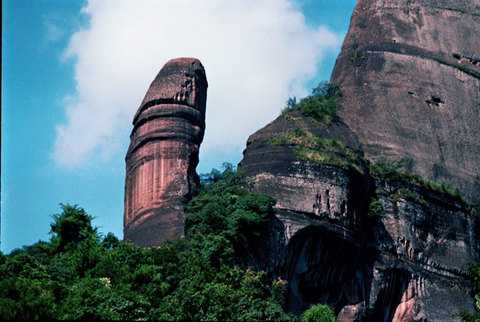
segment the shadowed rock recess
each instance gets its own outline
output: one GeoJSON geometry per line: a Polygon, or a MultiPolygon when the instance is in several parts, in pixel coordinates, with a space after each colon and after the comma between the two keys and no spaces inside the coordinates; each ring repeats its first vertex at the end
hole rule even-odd
{"type": "Polygon", "coordinates": [[[204,69],[199,60],[192,58],[178,58],[169,61],[160,71],[150,86],[134,118],[130,144],[126,157],[124,232],[125,239],[131,240],[140,245],[157,245],[166,240],[170,240],[183,236],[184,218],[183,205],[199,187],[199,180],[196,170],[199,148],[204,136],[207,83],[204,69]]]}

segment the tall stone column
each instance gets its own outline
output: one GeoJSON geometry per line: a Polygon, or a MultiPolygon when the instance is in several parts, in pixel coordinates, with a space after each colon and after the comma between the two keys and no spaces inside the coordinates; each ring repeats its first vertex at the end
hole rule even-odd
{"type": "Polygon", "coordinates": [[[184,203],[189,200],[199,187],[199,179],[195,169],[198,163],[199,148],[204,136],[206,99],[208,85],[204,69],[200,61],[194,58],[176,58],[167,62],[151,84],[133,120],[133,129],[131,135],[131,142],[126,157],[126,169],[124,210],[124,238],[139,245],[152,246],[183,236],[184,230],[184,203]]]}

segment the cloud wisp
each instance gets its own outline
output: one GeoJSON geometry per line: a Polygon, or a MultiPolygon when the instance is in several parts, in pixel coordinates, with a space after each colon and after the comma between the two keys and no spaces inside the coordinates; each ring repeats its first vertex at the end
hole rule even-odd
{"type": "Polygon", "coordinates": [[[289,0],[215,0],[207,1],[185,0],[135,0],[89,0],[83,10],[90,23],[73,34],[64,57],[74,59],[76,90],[74,96],[65,101],[65,121],[57,126],[53,157],[57,164],[66,167],[81,167],[100,157],[105,160],[119,153],[128,143],[128,134],[131,129],[131,120],[149,85],[165,62],[174,57],[187,56],[199,58],[205,67],[209,83],[207,109],[206,130],[202,153],[241,151],[249,135],[277,116],[289,95],[304,96],[307,92],[305,85],[313,77],[326,52],[339,48],[341,37],[324,26],[308,27],[302,13],[289,0]]]}

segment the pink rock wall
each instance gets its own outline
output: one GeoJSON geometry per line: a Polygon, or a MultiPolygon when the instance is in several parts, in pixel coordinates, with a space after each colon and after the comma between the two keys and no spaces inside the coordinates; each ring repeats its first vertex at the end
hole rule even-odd
{"type": "Polygon", "coordinates": [[[332,81],[341,86],[345,99],[340,114],[352,131],[358,135],[367,157],[372,160],[384,157],[397,160],[406,156],[414,161],[412,171],[434,180],[447,182],[459,188],[469,201],[475,203],[480,201],[480,90],[480,0],[417,0],[413,1],[381,0],[359,0],[352,16],[350,27],[332,75],[332,81]]]}
{"type": "Polygon", "coordinates": [[[184,202],[188,201],[198,188],[199,180],[196,171],[198,160],[199,147],[202,141],[205,127],[205,115],[207,83],[204,69],[199,60],[192,58],[177,58],[169,61],[161,70],[150,86],[141,105],[134,118],[130,145],[126,157],[124,232],[125,239],[130,240],[140,245],[157,245],[166,240],[174,239],[183,235],[184,216],[183,209],[184,202]]]}

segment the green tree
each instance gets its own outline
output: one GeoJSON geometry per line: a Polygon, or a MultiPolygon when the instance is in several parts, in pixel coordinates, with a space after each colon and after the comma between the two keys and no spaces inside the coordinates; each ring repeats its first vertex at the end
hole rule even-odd
{"type": "Polygon", "coordinates": [[[54,222],[51,225],[51,232],[53,235],[53,242],[61,249],[67,247],[71,244],[77,243],[83,240],[96,235],[96,229],[93,228],[91,224],[92,217],[86,213],[84,209],[77,206],[78,205],[61,204],[60,205],[62,209],[62,213],[53,215],[54,222]]]}

